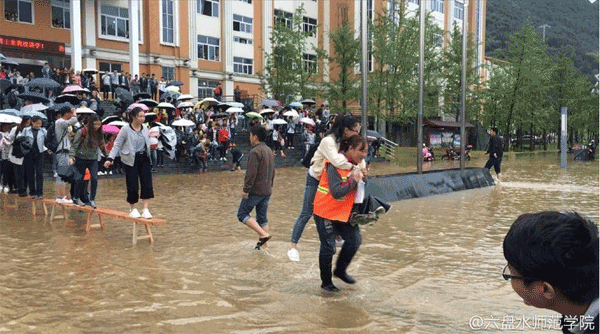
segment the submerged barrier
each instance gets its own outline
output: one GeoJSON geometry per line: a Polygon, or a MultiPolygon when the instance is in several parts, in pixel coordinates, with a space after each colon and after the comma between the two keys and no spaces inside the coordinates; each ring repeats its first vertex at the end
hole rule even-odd
{"type": "Polygon", "coordinates": [[[481,188],[496,185],[488,169],[484,168],[468,168],[463,170],[456,169],[429,171],[421,174],[414,173],[386,175],[369,177],[369,181],[367,182],[366,189],[369,194],[390,202],[406,199],[422,197],[470,189],[481,188]]]}

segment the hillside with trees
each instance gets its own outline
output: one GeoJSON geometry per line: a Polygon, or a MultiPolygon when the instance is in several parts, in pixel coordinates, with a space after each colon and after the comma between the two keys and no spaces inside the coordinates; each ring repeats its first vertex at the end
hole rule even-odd
{"type": "Polygon", "coordinates": [[[546,29],[546,40],[549,55],[553,56],[561,49],[567,48],[572,50],[574,63],[589,80],[594,80],[593,75],[598,74],[598,66],[599,34],[598,28],[599,16],[599,1],[592,3],[588,0],[487,0],[486,37],[486,54],[493,57],[502,59],[508,48],[509,37],[517,31],[525,19],[529,16],[537,32],[542,36],[542,29],[537,27],[546,24],[552,27],[546,29]]]}

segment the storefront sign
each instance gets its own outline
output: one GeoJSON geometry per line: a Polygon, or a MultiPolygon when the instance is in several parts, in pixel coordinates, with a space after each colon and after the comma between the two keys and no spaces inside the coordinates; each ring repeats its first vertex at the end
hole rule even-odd
{"type": "Polygon", "coordinates": [[[13,48],[23,50],[35,51],[42,52],[60,54],[65,54],[65,47],[64,43],[60,43],[28,39],[24,38],[20,38],[8,36],[4,36],[0,35],[0,47],[13,48]]]}

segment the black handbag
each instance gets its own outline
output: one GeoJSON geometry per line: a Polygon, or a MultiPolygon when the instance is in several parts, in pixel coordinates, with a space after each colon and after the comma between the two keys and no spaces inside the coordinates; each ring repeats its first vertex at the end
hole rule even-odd
{"type": "Polygon", "coordinates": [[[16,157],[17,158],[22,158],[28,153],[31,151],[33,144],[33,138],[27,137],[16,137],[13,143],[13,148],[12,155],[16,157]]]}
{"type": "Polygon", "coordinates": [[[65,182],[67,182],[73,184],[75,183],[75,178],[76,170],[74,165],[67,165],[63,166],[59,165],[57,168],[57,173],[60,178],[65,182]]]}

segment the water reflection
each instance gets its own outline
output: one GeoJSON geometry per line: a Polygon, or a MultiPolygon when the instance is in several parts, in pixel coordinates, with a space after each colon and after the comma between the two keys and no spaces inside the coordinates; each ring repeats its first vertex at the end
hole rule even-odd
{"type": "MultiPolygon", "coordinates": [[[[151,247],[141,241],[136,248],[131,246],[131,225],[109,219],[107,231],[82,232],[85,216],[75,213],[73,227],[32,217],[28,208],[0,211],[0,330],[21,333],[265,333],[461,333],[470,332],[469,319],[475,315],[486,319],[491,333],[503,331],[495,328],[492,320],[512,316],[516,318],[554,315],[549,311],[527,308],[500,275],[504,262],[500,244],[511,223],[520,213],[544,210],[576,210],[598,221],[598,163],[572,163],[566,173],[561,173],[556,155],[507,159],[503,165],[504,181],[500,186],[393,203],[392,211],[374,225],[363,229],[363,244],[348,271],[359,280],[355,287],[339,283],[343,291],[334,295],[323,295],[319,289],[318,238],[313,222],[309,223],[299,244],[301,262],[290,262],[286,255],[292,223],[299,212],[306,169],[278,169],[269,216],[273,237],[268,251],[253,251],[254,235],[234,218],[240,198],[243,172],[158,176],[155,181],[157,197],[152,204],[154,214],[169,221],[167,226],[154,229],[156,244],[151,247]]],[[[124,179],[100,181],[98,204],[126,211],[124,179]]],[[[410,166],[374,165],[373,173],[396,173],[410,166]]],[[[518,332],[535,333],[540,331],[531,329],[518,332]]],[[[431,168],[445,166],[435,161],[431,168]]]]}

